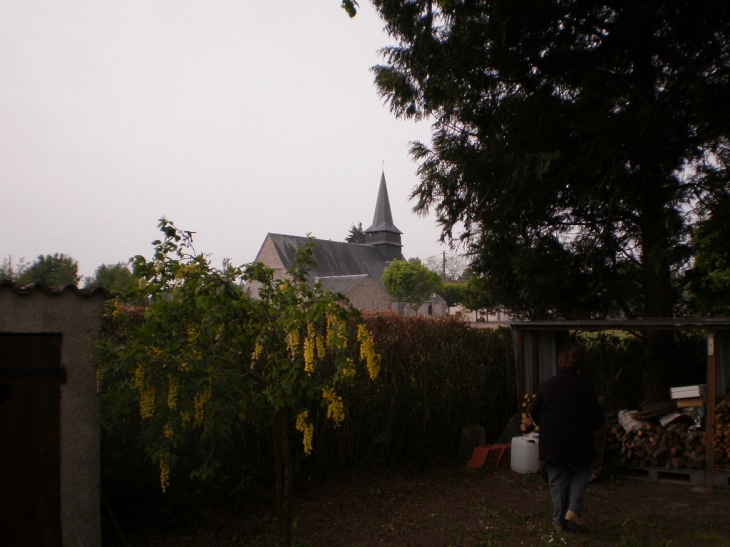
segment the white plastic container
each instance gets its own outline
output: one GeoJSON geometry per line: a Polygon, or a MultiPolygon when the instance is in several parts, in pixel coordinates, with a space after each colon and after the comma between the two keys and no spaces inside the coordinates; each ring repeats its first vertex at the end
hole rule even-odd
{"type": "Polygon", "coordinates": [[[539,458],[538,437],[532,436],[527,436],[513,437],[511,444],[511,469],[516,472],[524,474],[529,473],[537,473],[540,467],[539,458]]]}

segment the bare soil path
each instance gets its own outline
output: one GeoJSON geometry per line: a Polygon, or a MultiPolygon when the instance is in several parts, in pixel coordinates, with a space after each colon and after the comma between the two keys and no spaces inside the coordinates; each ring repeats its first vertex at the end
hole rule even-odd
{"type": "MultiPolygon", "coordinates": [[[[695,546],[730,547],[730,488],[699,489],[685,483],[648,481],[629,478],[601,479],[588,487],[584,517],[587,526],[557,535],[550,521],[551,505],[545,482],[539,476],[518,474],[508,470],[467,471],[463,466],[448,466],[415,472],[343,472],[330,475],[326,480],[300,484],[296,493],[294,547],[455,547],[552,546],[686,547],[695,546]]],[[[163,517],[148,513],[119,519],[127,545],[138,547],[216,547],[245,545],[259,547],[275,545],[275,524],[268,502],[242,507],[201,505],[177,510],[163,517]]],[[[105,544],[110,547],[123,544],[113,529],[108,527],[105,544]]]]}

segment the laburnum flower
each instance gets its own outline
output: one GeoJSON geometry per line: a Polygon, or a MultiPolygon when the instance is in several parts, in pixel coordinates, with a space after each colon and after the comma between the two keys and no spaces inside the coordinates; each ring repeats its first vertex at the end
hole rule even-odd
{"type": "Polygon", "coordinates": [[[313,339],[307,337],[304,341],[303,347],[304,359],[304,370],[310,375],[314,370],[314,363],[315,343],[313,339]]]}
{"type": "Polygon", "coordinates": [[[287,338],[287,342],[290,353],[293,359],[294,358],[299,347],[300,343],[300,336],[298,330],[293,330],[288,333],[287,338]]]}
{"type": "Polygon", "coordinates": [[[160,481],[161,487],[163,494],[169,486],[170,470],[170,453],[164,453],[159,455],[160,481]]]}
{"type": "Polygon", "coordinates": [[[202,423],[205,415],[204,412],[206,404],[208,403],[211,397],[212,393],[212,387],[210,383],[208,383],[203,390],[203,391],[195,395],[194,399],[195,417],[195,423],[202,423]]]}
{"type": "Polygon", "coordinates": [[[309,420],[308,411],[305,410],[298,415],[296,421],[296,429],[303,433],[303,450],[308,456],[312,451],[312,444],[314,427],[309,420]]]}
{"type": "Polygon", "coordinates": [[[326,349],[324,339],[322,335],[317,335],[315,340],[317,352],[317,355],[320,360],[325,358],[326,354],[326,349]]]}
{"type": "Polygon", "coordinates": [[[175,410],[177,407],[179,381],[177,377],[170,375],[169,378],[167,401],[168,406],[171,410],[175,410]]]}
{"type": "Polygon", "coordinates": [[[328,402],[327,417],[333,420],[335,426],[339,425],[345,419],[344,406],[341,396],[337,395],[333,390],[323,390],[323,398],[328,402]]]}
{"type": "Polygon", "coordinates": [[[360,350],[360,358],[366,361],[369,374],[371,379],[376,379],[379,373],[380,369],[381,356],[376,352],[373,338],[366,326],[361,324],[358,328],[358,333],[357,338],[361,345],[360,350]]]}

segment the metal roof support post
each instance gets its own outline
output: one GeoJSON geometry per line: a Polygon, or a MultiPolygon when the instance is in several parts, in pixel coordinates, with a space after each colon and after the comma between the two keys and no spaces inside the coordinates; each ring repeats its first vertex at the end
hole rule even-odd
{"type": "Polygon", "coordinates": [[[715,426],[715,414],[717,394],[717,365],[715,353],[715,331],[707,331],[707,393],[705,439],[706,472],[705,479],[705,486],[711,489],[714,485],[715,426]]]}

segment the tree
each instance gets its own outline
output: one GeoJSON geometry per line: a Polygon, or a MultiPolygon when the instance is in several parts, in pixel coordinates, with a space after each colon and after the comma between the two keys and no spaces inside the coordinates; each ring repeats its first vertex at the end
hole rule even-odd
{"type": "Polygon", "coordinates": [[[441,286],[441,280],[440,276],[423,265],[419,259],[414,258],[407,261],[394,260],[384,269],[382,280],[387,290],[397,301],[407,303],[416,313],[424,302],[438,292],[441,286]]]}
{"type": "Polygon", "coordinates": [[[455,306],[461,303],[464,297],[464,292],[466,284],[462,282],[459,283],[455,282],[444,282],[437,293],[444,299],[449,307],[455,306]]]}
{"type": "Polygon", "coordinates": [[[78,273],[78,264],[76,260],[69,256],[62,253],[56,253],[52,255],[39,255],[37,259],[31,264],[17,277],[16,282],[18,285],[22,285],[39,282],[51,287],[61,286],[69,284],[77,285],[81,277],[78,273]]]}
{"type": "Polygon", "coordinates": [[[366,236],[363,230],[361,222],[358,222],[357,227],[354,223],[351,227],[348,235],[345,240],[347,243],[351,243],[364,244],[366,241],[366,236]]]}
{"type": "Polygon", "coordinates": [[[16,281],[25,271],[29,265],[22,257],[14,266],[12,258],[13,257],[7,256],[0,265],[0,280],[5,279],[12,281],[16,281]]]}
{"type": "Polygon", "coordinates": [[[301,434],[303,451],[307,454],[313,450],[314,421],[320,412],[336,426],[344,419],[345,405],[339,389],[360,374],[377,377],[381,363],[371,335],[344,296],[309,287],[305,278],[312,263],[312,243],[299,249],[294,264],[285,278],[275,278],[273,270],[259,263],[219,270],[212,267],[205,255],[194,252],[191,232],[181,231],[164,218],[159,222],[164,238],[155,242],[154,258],[135,257],[134,269],[141,283],[137,291],[125,296],[133,303],[145,300],[148,304],[142,312],[119,296],[110,304],[110,334],[100,348],[99,375],[105,390],[132,390],[138,399],[142,432],[140,440],[150,458],[159,466],[161,488],[166,491],[177,452],[199,450],[200,465],[193,473],[198,479],[210,478],[216,471],[215,442],[206,442],[227,436],[239,420],[270,424],[275,452],[276,497],[282,541],[287,547],[291,542],[293,472],[291,434],[295,428],[301,434]],[[260,282],[259,300],[248,298],[240,287],[242,281],[260,282]],[[351,357],[353,346],[359,347],[360,362],[351,357]]]}
{"type": "Polygon", "coordinates": [[[423,261],[424,265],[433,271],[441,275],[444,281],[449,280],[453,281],[462,279],[468,267],[468,258],[462,254],[447,254],[445,253],[429,257],[423,261]]]}
{"type": "MultiPolygon", "coordinates": [[[[508,307],[514,315],[531,318],[571,318],[604,317],[619,309],[627,317],[672,317],[679,297],[677,284],[691,254],[688,236],[696,209],[728,189],[730,123],[730,4],[716,0],[656,2],[652,4],[574,0],[559,2],[498,0],[481,2],[442,0],[372,0],[396,45],[383,49],[385,63],[374,68],[377,88],[397,117],[433,119],[432,144],[414,143],[410,153],[419,163],[420,182],[412,194],[418,213],[434,210],[445,240],[460,239],[469,244],[474,275],[485,277],[490,300],[508,307]]],[[[645,381],[648,397],[665,396],[664,363],[672,359],[671,345],[663,333],[645,333],[647,365],[645,381]]]]}
{"type": "Polygon", "coordinates": [[[85,288],[96,287],[103,287],[110,291],[119,293],[127,291],[133,288],[136,283],[134,275],[125,263],[121,262],[116,264],[103,264],[97,268],[93,277],[86,277],[84,281],[85,288]]]}
{"type": "Polygon", "coordinates": [[[692,236],[696,250],[694,264],[688,275],[689,305],[691,310],[700,315],[730,316],[730,245],[730,195],[723,198],[707,207],[713,212],[697,224],[692,236]]]}

